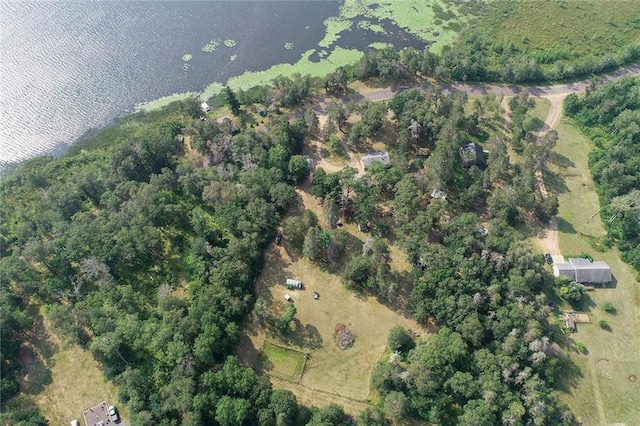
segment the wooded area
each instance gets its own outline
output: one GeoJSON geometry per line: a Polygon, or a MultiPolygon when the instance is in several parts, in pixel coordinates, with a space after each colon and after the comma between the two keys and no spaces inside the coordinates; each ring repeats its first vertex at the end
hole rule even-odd
{"type": "MultiPolygon", "coordinates": [[[[133,425],[349,424],[341,407],[301,408],[292,392],[272,389],[269,380],[240,365],[234,356],[243,317],[261,302],[254,300],[253,284],[263,265],[263,252],[285,215],[298,201],[294,186],[305,181],[311,170],[301,152],[305,137],[317,133],[326,145],[363,149],[383,131],[393,160],[390,166],[375,164],[361,176],[349,166],[334,174],[317,168],[308,191],[323,203],[320,221],[310,212],[284,220],[284,236],[298,254],[341,276],[349,287],[392,304],[399,288],[390,267],[387,241],[398,241],[413,264],[409,312],[418,320],[437,324],[438,332],[414,346],[396,330],[391,342],[398,353],[380,362],[371,379],[380,401],[358,418],[358,424],[373,425],[406,418],[442,424],[571,424],[574,415],[556,399],[553,387],[567,361],[554,341],[560,329],[549,322],[550,310],[542,285],[552,280],[516,227],[528,221],[545,221],[557,212],[557,198],[541,196],[533,173],[543,167],[555,142],[553,131],[540,138],[528,113],[533,104],[526,90],[509,101],[513,119],[507,129],[500,115],[500,99],[492,95],[473,101],[474,113],[465,114],[466,94],[447,94],[437,87],[400,91],[389,103],[330,103],[327,122],[320,129],[314,111],[304,108],[290,120],[287,114],[311,94],[345,92],[349,70],[342,69],[320,81],[301,76],[278,78],[271,87],[222,95],[235,117],[222,120],[201,117],[198,100],[189,99],[158,112],[133,114],[120,120],[117,126],[89,138],[62,157],[29,160],[2,179],[0,215],[2,285],[2,404],[19,391],[17,354],[34,317],[30,306],[45,305],[47,319],[66,342],[87,348],[120,390],[120,402],[129,406],[133,425]],[[358,252],[351,251],[348,235],[337,226],[342,217],[369,229],[373,236],[358,252]],[[462,167],[459,147],[474,142],[489,148],[488,163],[462,167]],[[248,111],[256,101],[274,107],[269,119],[259,124],[248,111]],[[431,196],[437,190],[447,195],[446,199],[431,196]]],[[[638,158],[638,82],[628,78],[616,84],[591,87],[584,98],[568,97],[566,111],[589,128],[599,146],[591,160],[611,234],[625,251],[624,258],[638,268],[638,158]]],[[[368,55],[350,71],[355,77],[387,82],[407,81],[419,72],[430,75],[446,63],[427,52],[387,50],[368,55]]],[[[37,411],[23,412],[9,402],[3,405],[0,423],[47,423],[37,411]]],[[[285,332],[295,314],[295,307],[272,322],[285,332]]]]}

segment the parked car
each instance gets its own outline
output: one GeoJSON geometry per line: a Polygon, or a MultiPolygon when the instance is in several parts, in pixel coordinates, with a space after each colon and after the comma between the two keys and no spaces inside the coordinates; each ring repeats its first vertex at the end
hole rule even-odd
{"type": "Polygon", "coordinates": [[[117,422],[119,419],[119,417],[116,409],[115,406],[112,405],[108,407],[108,411],[112,421],[117,422]]]}
{"type": "Polygon", "coordinates": [[[281,232],[278,232],[275,239],[275,243],[280,246],[283,236],[281,232]]]}
{"type": "Polygon", "coordinates": [[[548,264],[552,264],[553,263],[553,259],[551,255],[548,253],[547,253],[543,256],[545,256],[545,259],[548,264]]]}

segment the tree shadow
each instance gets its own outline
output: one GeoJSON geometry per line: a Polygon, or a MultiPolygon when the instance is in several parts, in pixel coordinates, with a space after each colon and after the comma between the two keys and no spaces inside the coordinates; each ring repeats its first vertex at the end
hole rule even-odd
{"type": "Polygon", "coordinates": [[[564,219],[564,218],[558,216],[556,217],[557,227],[558,231],[563,233],[570,234],[576,234],[577,232],[571,223],[564,219]]]}
{"type": "MultiPolygon", "coordinates": [[[[561,359],[561,364],[555,386],[555,389],[570,395],[579,387],[581,379],[583,379],[584,375],[578,366],[567,356],[563,356],[561,359]]],[[[575,347],[575,344],[570,344],[570,347],[575,347]]],[[[574,339],[566,339],[571,341],[574,339]]],[[[575,349],[571,349],[577,351],[575,349]]]]}
{"type": "Polygon", "coordinates": [[[565,183],[562,176],[546,168],[545,167],[544,172],[544,179],[545,185],[547,189],[550,193],[559,194],[565,193],[569,192],[569,189],[565,183]]]}
{"type": "Polygon", "coordinates": [[[552,151],[549,157],[548,162],[557,166],[560,168],[566,168],[575,167],[575,163],[571,160],[565,156],[556,152],[552,151]]]}
{"type": "Polygon", "coordinates": [[[274,366],[273,362],[263,353],[259,352],[256,364],[256,370],[263,374],[273,370],[274,366]]]}
{"type": "MultiPolygon", "coordinates": [[[[260,366],[261,360],[261,351],[256,348],[250,338],[245,334],[241,334],[236,350],[236,355],[242,365],[257,368],[260,366]]],[[[249,327],[245,327],[245,331],[246,329],[249,327]]]]}
{"type": "MultiPolygon", "coordinates": [[[[612,280],[608,283],[601,284],[601,288],[604,289],[615,289],[617,286],[618,282],[615,276],[612,272],[611,279],[612,280]]],[[[617,312],[614,307],[613,314],[615,315],[617,312]]]]}
{"type": "Polygon", "coordinates": [[[34,319],[34,323],[32,329],[27,333],[26,340],[22,347],[18,356],[18,363],[20,364],[21,374],[20,382],[22,391],[28,394],[34,395],[43,391],[46,386],[52,383],[52,374],[50,370],[55,364],[53,357],[58,350],[58,346],[51,338],[51,336],[44,324],[44,319],[35,306],[31,306],[29,310],[34,319]]]}
{"type": "Polygon", "coordinates": [[[323,340],[317,328],[310,324],[303,325],[298,318],[294,318],[293,321],[294,326],[287,332],[278,334],[278,338],[285,344],[289,346],[295,346],[308,349],[321,349],[323,346],[323,340]]]}
{"type": "Polygon", "coordinates": [[[584,312],[589,312],[596,307],[596,305],[591,297],[586,293],[579,301],[570,303],[572,308],[577,311],[584,312]]]}

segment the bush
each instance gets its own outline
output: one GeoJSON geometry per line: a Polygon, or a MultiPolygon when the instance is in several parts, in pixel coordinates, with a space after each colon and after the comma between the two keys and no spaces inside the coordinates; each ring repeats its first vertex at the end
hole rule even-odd
{"type": "Polygon", "coordinates": [[[608,313],[614,313],[616,309],[615,308],[612,302],[606,302],[603,306],[604,311],[608,313]]]}
{"type": "Polygon", "coordinates": [[[586,291],[584,286],[578,283],[572,281],[565,286],[560,287],[559,292],[560,297],[571,302],[579,302],[582,297],[586,291]]]}
{"type": "Polygon", "coordinates": [[[585,354],[587,350],[586,345],[582,342],[578,342],[577,341],[576,346],[579,352],[585,354]]]}
{"type": "Polygon", "coordinates": [[[599,322],[599,326],[603,329],[607,329],[609,326],[607,321],[603,319],[602,318],[599,322]]]}

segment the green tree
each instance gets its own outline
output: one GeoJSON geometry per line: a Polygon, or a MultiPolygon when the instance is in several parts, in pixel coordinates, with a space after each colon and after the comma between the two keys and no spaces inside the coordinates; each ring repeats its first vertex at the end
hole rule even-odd
{"type": "Polygon", "coordinates": [[[294,155],[289,159],[288,170],[288,178],[294,183],[298,184],[306,180],[310,173],[310,167],[309,163],[305,157],[301,155],[294,155]]]}
{"type": "Polygon", "coordinates": [[[269,404],[269,408],[274,411],[277,426],[289,426],[295,424],[295,422],[298,411],[297,401],[295,396],[291,391],[278,389],[272,392],[269,404]]]}
{"type": "Polygon", "coordinates": [[[384,403],[384,412],[391,418],[397,421],[399,421],[407,417],[409,413],[410,407],[410,403],[407,397],[403,393],[396,391],[392,391],[385,396],[384,403]]]}
{"type": "Polygon", "coordinates": [[[248,400],[244,399],[233,398],[225,395],[217,402],[215,420],[222,426],[241,426],[249,419],[251,411],[251,404],[248,400]]]}
{"type": "Polygon", "coordinates": [[[348,425],[347,417],[342,407],[336,404],[332,403],[322,408],[315,409],[310,420],[307,424],[307,426],[344,426],[348,425]]]}
{"type": "Polygon", "coordinates": [[[389,330],[388,343],[389,348],[393,351],[405,352],[411,349],[414,345],[412,340],[405,329],[401,325],[396,325],[389,330]]]}
{"type": "Polygon", "coordinates": [[[227,85],[223,91],[225,100],[231,111],[233,115],[237,116],[240,112],[240,104],[233,90],[227,85]]]}

